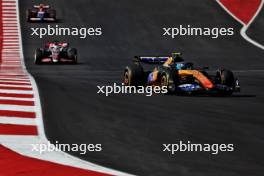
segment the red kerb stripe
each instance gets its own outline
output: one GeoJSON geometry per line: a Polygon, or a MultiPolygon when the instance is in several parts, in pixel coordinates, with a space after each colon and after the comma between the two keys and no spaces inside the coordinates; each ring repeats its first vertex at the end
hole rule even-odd
{"type": "Polygon", "coordinates": [[[27,118],[35,118],[36,116],[35,112],[30,112],[20,111],[4,110],[0,110],[0,116],[12,117],[27,118]]]}
{"type": "Polygon", "coordinates": [[[5,124],[0,124],[0,135],[36,135],[38,134],[37,130],[37,126],[21,125],[5,124]]]}
{"type": "Polygon", "coordinates": [[[1,97],[0,99],[0,105],[3,104],[11,105],[15,105],[30,106],[34,106],[34,101],[30,101],[16,100],[1,100],[1,97]]]}

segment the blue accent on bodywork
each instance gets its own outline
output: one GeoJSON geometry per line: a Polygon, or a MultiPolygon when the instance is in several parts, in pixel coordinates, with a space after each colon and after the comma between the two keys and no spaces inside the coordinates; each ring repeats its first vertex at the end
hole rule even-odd
{"type": "Polygon", "coordinates": [[[232,87],[231,87],[224,85],[220,84],[216,84],[215,87],[215,89],[224,91],[228,91],[232,90],[232,87]]]}
{"type": "Polygon", "coordinates": [[[151,72],[148,76],[148,84],[152,82],[153,82],[153,72],[151,72]]]}
{"type": "Polygon", "coordinates": [[[180,63],[176,63],[176,65],[175,65],[177,70],[192,70],[193,68],[193,64],[189,62],[178,62],[180,63]]]}
{"type": "Polygon", "coordinates": [[[183,85],[179,85],[178,88],[178,89],[182,91],[189,92],[197,91],[202,89],[200,85],[196,84],[181,84],[183,85]]]}
{"type": "Polygon", "coordinates": [[[182,63],[178,63],[177,65],[176,63],[176,68],[177,70],[181,70],[183,68],[184,64],[182,63]]]}
{"type": "Polygon", "coordinates": [[[37,15],[37,17],[43,19],[44,17],[45,12],[38,12],[37,15]]]}
{"type": "Polygon", "coordinates": [[[149,63],[162,63],[166,62],[169,57],[140,57],[140,61],[142,62],[149,63]]]}

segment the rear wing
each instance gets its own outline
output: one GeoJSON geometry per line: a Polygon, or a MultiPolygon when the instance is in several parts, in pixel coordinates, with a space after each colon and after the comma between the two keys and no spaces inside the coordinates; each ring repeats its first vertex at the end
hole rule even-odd
{"type": "MultiPolygon", "coordinates": [[[[49,5],[45,5],[44,4],[43,8],[47,9],[51,7],[49,5]]],[[[34,5],[34,8],[40,8],[40,5],[34,5]]]]}
{"type": "Polygon", "coordinates": [[[161,64],[165,63],[168,59],[170,57],[166,56],[135,56],[133,60],[135,62],[145,63],[152,64],[161,64]]]}
{"type": "MultiPolygon", "coordinates": [[[[65,48],[65,47],[69,47],[69,43],[63,42],[59,42],[58,45],[65,48]]],[[[45,43],[44,48],[48,48],[53,45],[54,45],[54,42],[47,42],[49,43],[45,43]]]]}

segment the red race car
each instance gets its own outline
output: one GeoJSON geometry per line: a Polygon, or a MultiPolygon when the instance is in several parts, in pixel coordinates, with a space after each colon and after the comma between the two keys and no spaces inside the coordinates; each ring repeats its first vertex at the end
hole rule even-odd
{"type": "Polygon", "coordinates": [[[55,41],[55,42],[46,43],[44,47],[42,48],[37,48],[35,51],[35,57],[34,55],[35,61],[34,59],[35,64],[50,63],[71,63],[76,64],[77,62],[77,49],[73,48],[70,48],[68,43],[60,42],[55,41]]]}
{"type": "Polygon", "coordinates": [[[39,4],[41,5],[34,5],[32,9],[28,9],[26,12],[26,17],[28,22],[38,21],[42,22],[47,21],[53,22],[56,21],[56,10],[52,9],[51,9],[49,5],[39,4]]]}

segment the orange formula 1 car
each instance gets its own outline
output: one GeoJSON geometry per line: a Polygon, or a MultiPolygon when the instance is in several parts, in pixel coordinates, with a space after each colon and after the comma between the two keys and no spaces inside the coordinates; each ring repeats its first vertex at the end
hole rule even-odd
{"type": "Polygon", "coordinates": [[[148,57],[136,56],[133,61],[133,64],[125,67],[124,74],[124,84],[127,86],[141,86],[154,85],[167,86],[168,92],[173,93],[171,92],[189,93],[187,94],[196,93],[204,93],[209,94],[211,93],[225,95],[230,95],[234,92],[239,92],[240,90],[239,81],[234,76],[233,72],[229,70],[225,69],[218,69],[214,75],[210,75],[206,70],[209,68],[194,69],[193,64],[194,63],[186,62],[181,58],[181,53],[175,53],[171,56],[161,57],[148,57]]]}

